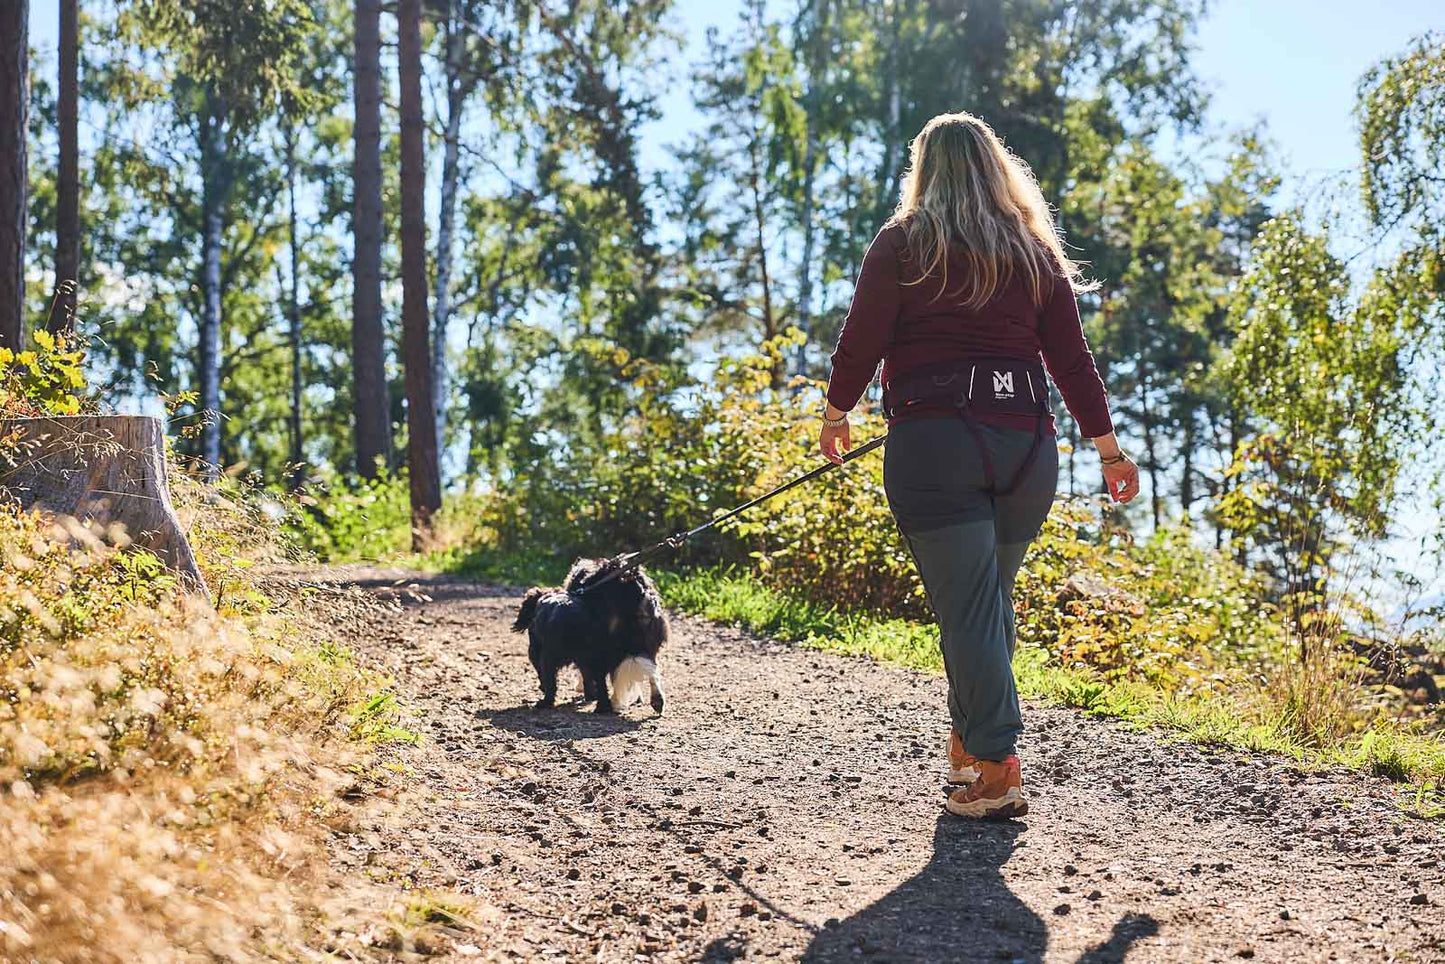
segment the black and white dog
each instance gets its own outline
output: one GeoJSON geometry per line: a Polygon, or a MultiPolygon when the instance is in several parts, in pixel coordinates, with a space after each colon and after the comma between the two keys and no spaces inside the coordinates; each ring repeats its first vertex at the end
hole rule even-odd
{"type": "Polygon", "coordinates": [[[668,621],[654,584],[639,567],[603,582],[599,581],[621,566],[614,561],[582,559],[575,563],[561,589],[532,588],[526,593],[512,630],[529,634],[529,657],[538,675],[543,694],[538,707],[554,706],[559,670],[574,664],[582,674],[584,701],[596,701],[596,713],[613,713],[615,706],[626,706],[635,699],[643,683],[650,685],[652,709],[663,712],[664,696],[656,658],[668,635],[668,621]],[[606,684],[609,676],[613,684],[610,698],[606,684]]]}

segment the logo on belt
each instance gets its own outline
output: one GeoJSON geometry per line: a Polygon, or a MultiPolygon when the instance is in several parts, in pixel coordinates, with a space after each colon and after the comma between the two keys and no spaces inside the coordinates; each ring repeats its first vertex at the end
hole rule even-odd
{"type": "Polygon", "coordinates": [[[1014,373],[1010,371],[1002,371],[994,370],[993,375],[993,390],[996,398],[1013,398],[1015,393],[1013,377],[1014,373]]]}

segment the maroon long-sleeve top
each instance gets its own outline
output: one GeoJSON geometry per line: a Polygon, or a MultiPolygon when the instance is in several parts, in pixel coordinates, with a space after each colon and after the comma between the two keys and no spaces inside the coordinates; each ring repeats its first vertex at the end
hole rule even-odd
{"type": "MultiPolygon", "coordinates": [[[[881,385],[919,367],[988,356],[1043,360],[1084,437],[1095,438],[1114,431],[1107,395],[1082,329],[1076,299],[1068,279],[1059,273],[1043,305],[1035,304],[1027,279],[1016,275],[988,304],[976,310],[964,307],[959,296],[939,292],[943,282],[939,271],[920,282],[921,271],[907,249],[905,229],[896,223],[880,230],[864,257],[851,306],[834,351],[827,400],[841,410],[851,410],[868,387],[882,359],[881,385]]],[[[979,414],[979,420],[1006,427],[1034,430],[1033,416],[979,414]]],[[[955,292],[968,269],[966,261],[955,253],[948,264],[948,290],[955,292]]],[[[892,420],[937,416],[937,411],[911,409],[892,420]]]]}

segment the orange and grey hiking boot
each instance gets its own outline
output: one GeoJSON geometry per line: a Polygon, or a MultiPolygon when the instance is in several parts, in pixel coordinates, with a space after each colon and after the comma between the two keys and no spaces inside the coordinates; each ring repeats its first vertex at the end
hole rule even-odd
{"type": "Polygon", "coordinates": [[[945,806],[950,812],[961,816],[986,819],[1004,819],[1024,816],[1028,810],[1028,802],[1022,791],[1020,765],[1016,755],[1011,755],[1001,762],[978,760],[979,776],[969,787],[953,791],[945,806]]]}
{"type": "Polygon", "coordinates": [[[949,764],[949,772],[948,783],[967,786],[979,777],[979,760],[965,750],[961,737],[956,730],[951,729],[947,749],[949,764]]]}

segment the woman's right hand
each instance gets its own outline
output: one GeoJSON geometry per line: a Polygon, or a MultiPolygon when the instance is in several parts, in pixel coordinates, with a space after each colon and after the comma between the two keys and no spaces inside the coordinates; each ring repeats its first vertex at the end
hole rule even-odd
{"type": "Polygon", "coordinates": [[[840,425],[830,425],[824,420],[820,430],[820,450],[824,458],[835,464],[842,464],[843,455],[851,449],[850,427],[846,419],[847,413],[829,404],[825,408],[824,419],[831,421],[842,420],[840,425]]]}

